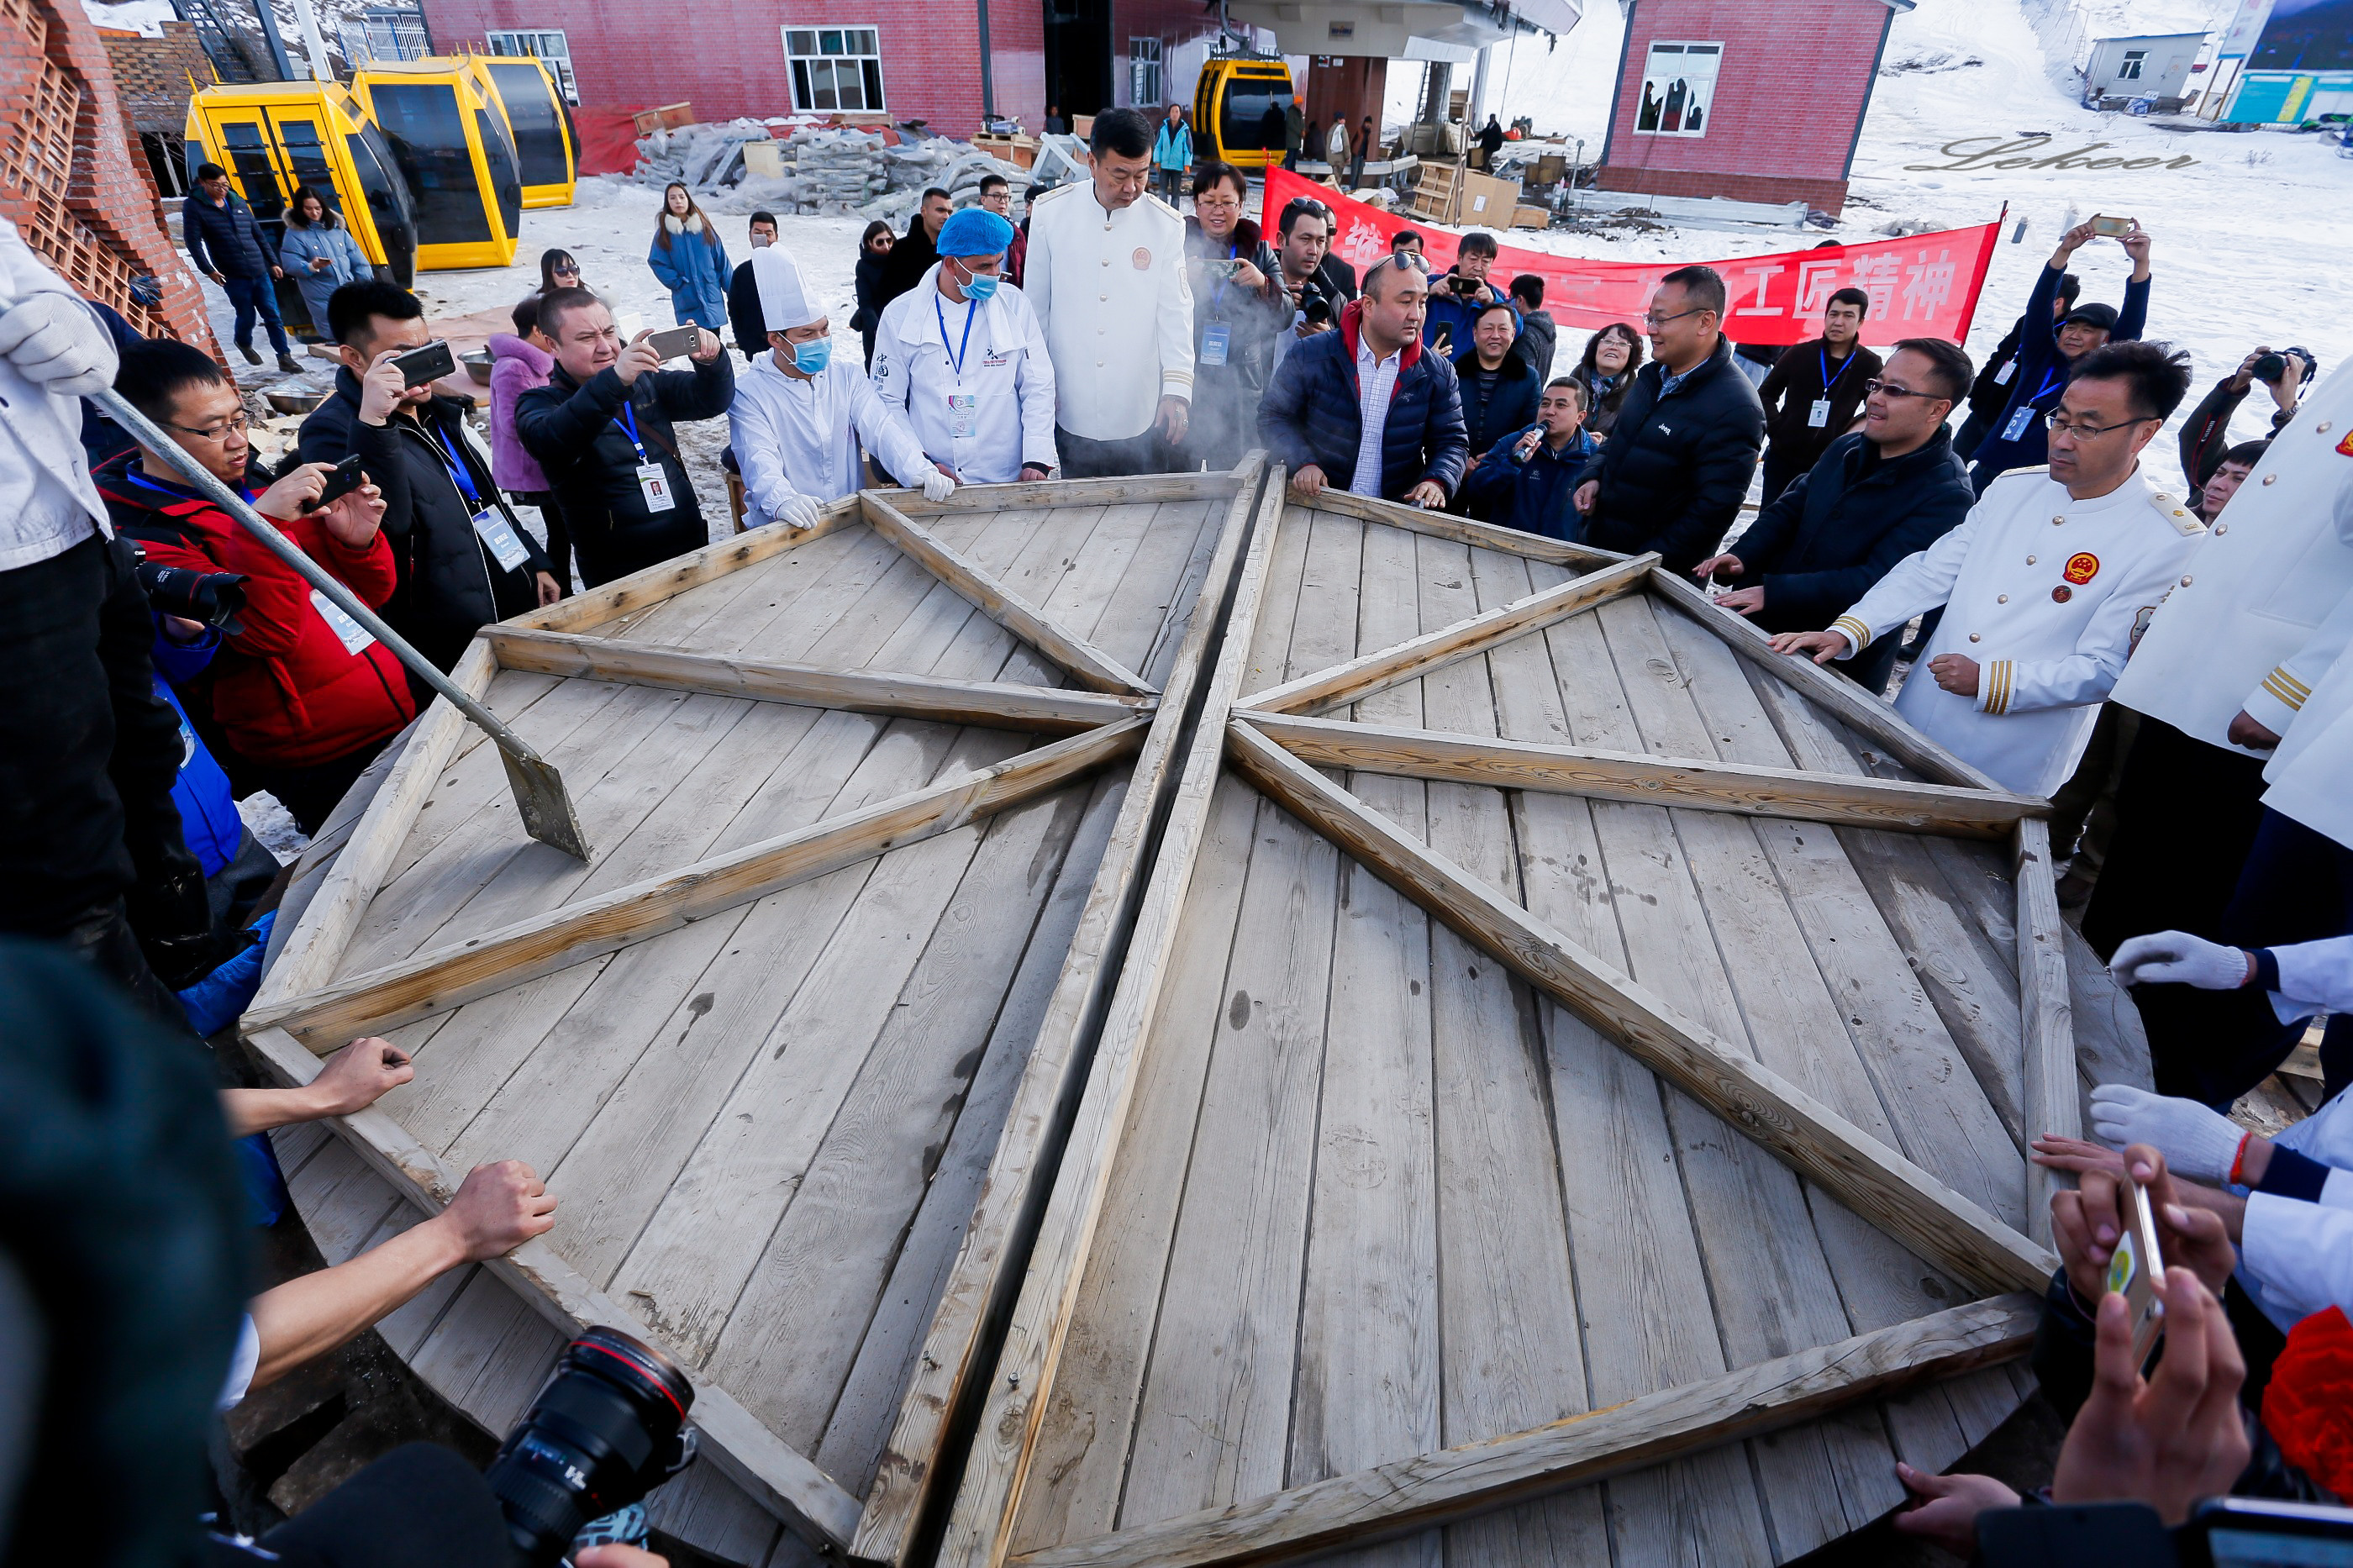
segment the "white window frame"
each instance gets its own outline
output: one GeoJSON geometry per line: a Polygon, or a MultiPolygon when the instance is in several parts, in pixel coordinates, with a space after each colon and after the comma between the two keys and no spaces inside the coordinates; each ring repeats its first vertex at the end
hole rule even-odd
{"type": "Polygon", "coordinates": [[[404,61],[426,58],[432,53],[429,34],[422,10],[376,5],[363,11],[359,16],[342,20],[338,26],[339,39],[347,62],[357,64],[377,61],[404,61]]]}
{"type": "Polygon", "coordinates": [[[489,29],[485,37],[490,52],[494,56],[538,58],[546,66],[566,102],[577,106],[579,100],[565,30],[558,28],[489,29]]]}
{"type": "Polygon", "coordinates": [[[1644,70],[1636,107],[1635,134],[1699,138],[1705,137],[1715,119],[1715,90],[1718,82],[1725,47],[1721,41],[1654,39],[1647,47],[1644,70]],[[1674,105],[1675,126],[1671,130],[1664,125],[1670,103],[1674,105]],[[1683,93],[1679,104],[1673,100],[1677,88],[1683,93]],[[1656,113],[1652,112],[1654,87],[1656,90],[1656,113]],[[1653,122],[1644,125],[1646,114],[1653,122]]]}
{"type": "Polygon", "coordinates": [[[2144,68],[2147,58],[2148,51],[2145,50],[2126,51],[2115,79],[2137,81],[2143,79],[2144,68]]]}
{"type": "Polygon", "coordinates": [[[1133,37],[1129,39],[1128,62],[1132,107],[1159,106],[1164,103],[1163,91],[1164,44],[1162,38],[1133,37]]]}
{"type": "Polygon", "coordinates": [[[780,25],[780,41],[785,54],[789,89],[796,111],[813,113],[887,113],[888,94],[883,71],[878,24],[789,24],[780,25]],[[839,74],[846,61],[855,70],[860,100],[866,99],[870,82],[878,101],[843,108],[839,74]],[[820,65],[831,79],[821,89],[816,79],[820,65]],[[840,47],[829,49],[824,47],[828,37],[839,40],[840,47]],[[808,47],[797,48],[797,37],[808,47]],[[820,101],[830,93],[833,102],[820,101]]]}

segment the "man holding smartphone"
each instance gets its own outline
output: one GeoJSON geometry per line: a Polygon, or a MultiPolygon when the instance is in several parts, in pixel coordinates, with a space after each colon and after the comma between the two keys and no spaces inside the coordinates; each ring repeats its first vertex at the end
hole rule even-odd
{"type": "MultiPolygon", "coordinates": [[[[329,300],[329,318],[341,362],[333,394],[302,422],[297,448],[303,461],[333,465],[357,455],[385,501],[383,531],[392,542],[399,585],[385,612],[386,620],[444,672],[453,668],[480,626],[555,601],[561,593],[539,544],[514,524],[464,420],[465,404],[436,393],[430,381],[410,382],[448,350],[434,341],[417,297],[386,279],[366,279],[342,286],[329,300]]],[[[430,689],[412,678],[420,708],[430,700],[430,689]]]]}
{"type": "Polygon", "coordinates": [[[1489,283],[1489,275],[1500,250],[1493,236],[1474,230],[1461,237],[1456,265],[1443,276],[1431,279],[1428,310],[1423,330],[1423,341],[1451,358],[1468,349],[1477,314],[1504,297],[1489,283]]]}

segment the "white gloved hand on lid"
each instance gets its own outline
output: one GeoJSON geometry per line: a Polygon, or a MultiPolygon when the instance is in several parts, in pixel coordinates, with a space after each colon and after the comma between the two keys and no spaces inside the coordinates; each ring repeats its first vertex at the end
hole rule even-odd
{"type": "Polygon", "coordinates": [[[2246,984],[2250,971],[2247,952],[2240,949],[2209,942],[2182,931],[2171,931],[2130,938],[2117,948],[2109,964],[2116,983],[2125,986],[2177,982],[2209,990],[2235,989],[2246,984]]]}
{"type": "Polygon", "coordinates": [[[774,521],[779,524],[802,529],[813,527],[820,521],[818,503],[809,497],[794,492],[776,507],[774,521]]]}
{"type": "Polygon", "coordinates": [[[927,500],[936,503],[946,500],[955,491],[956,485],[953,479],[934,468],[924,474],[920,482],[921,489],[927,500]]]}
{"type": "Polygon", "coordinates": [[[2236,1161],[2245,1131],[2227,1118],[2191,1100],[2156,1095],[2122,1083],[2095,1086],[2089,1096],[2093,1131],[2101,1142],[2119,1150],[2136,1142],[2155,1146],[2164,1156],[2173,1173],[2217,1184],[2228,1179],[2236,1161]]]}

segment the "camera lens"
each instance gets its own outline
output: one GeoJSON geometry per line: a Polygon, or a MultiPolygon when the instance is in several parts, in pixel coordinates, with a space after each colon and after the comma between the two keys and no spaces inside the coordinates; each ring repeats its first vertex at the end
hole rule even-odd
{"type": "Polygon", "coordinates": [[[691,1457],[681,1436],[694,1394],[686,1375],[663,1353],[624,1332],[603,1327],[589,1329],[567,1345],[528,1414],[504,1442],[484,1477],[507,1519],[512,1542],[524,1564],[557,1563],[585,1522],[634,1503],[691,1457]]]}
{"type": "Polygon", "coordinates": [[[2255,361],[2251,373],[2255,378],[2269,384],[2277,384],[2285,372],[2285,360],[2282,354],[2274,353],[2263,354],[2255,361]]]}

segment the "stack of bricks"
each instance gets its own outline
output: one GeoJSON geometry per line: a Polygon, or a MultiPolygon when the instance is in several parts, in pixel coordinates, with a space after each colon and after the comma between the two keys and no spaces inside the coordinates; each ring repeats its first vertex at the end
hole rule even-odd
{"type": "Polygon", "coordinates": [[[142,159],[134,158],[105,50],[77,0],[0,0],[0,213],[82,294],[119,310],[140,334],[176,337],[218,355],[198,283],[166,234],[157,194],[142,159]],[[159,306],[144,308],[132,298],[133,279],[152,276],[162,292],[159,306]]]}
{"type": "Polygon", "coordinates": [[[133,31],[110,28],[98,29],[111,68],[121,108],[134,133],[158,132],[176,138],[184,132],[193,83],[208,86],[217,78],[192,24],[182,22],[163,22],[160,37],[146,37],[133,31]]]}

